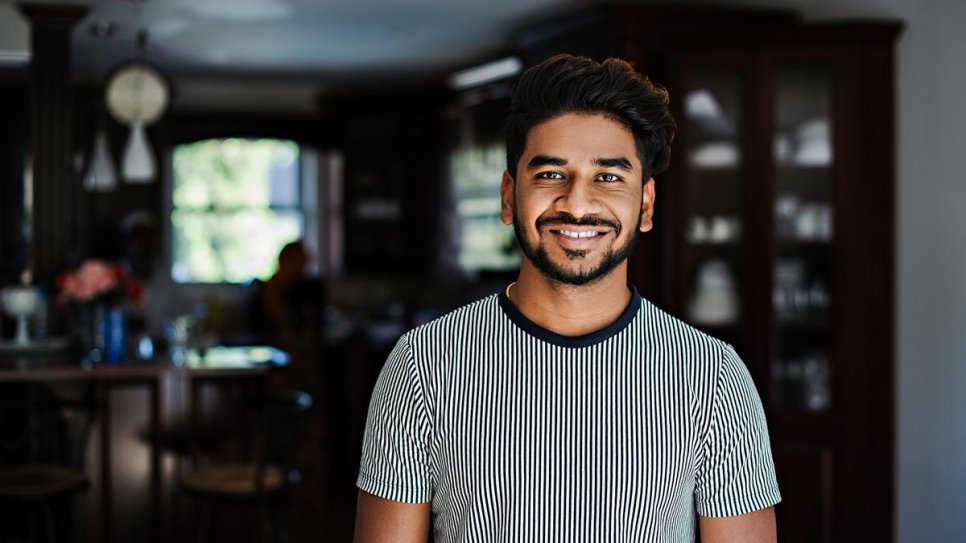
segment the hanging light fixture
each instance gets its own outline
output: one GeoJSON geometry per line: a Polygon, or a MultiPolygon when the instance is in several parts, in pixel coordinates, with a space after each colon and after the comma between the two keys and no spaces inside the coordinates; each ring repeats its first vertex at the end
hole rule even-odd
{"type": "MultiPolygon", "coordinates": [[[[84,164],[83,157],[79,157],[77,169],[81,175],[82,187],[89,192],[106,192],[114,190],[117,186],[117,173],[104,128],[104,107],[99,105],[96,109],[96,128],[90,153],[86,162],[86,169],[80,170],[84,164]]],[[[100,41],[113,37],[117,26],[107,21],[95,21],[87,28],[91,36],[100,41]]]]}
{"type": "Polygon", "coordinates": [[[98,130],[95,136],[91,158],[87,169],[82,178],[83,187],[89,192],[107,192],[115,189],[117,185],[116,173],[104,130],[98,130]]]}
{"type": "MultiPolygon", "coordinates": [[[[147,42],[147,32],[141,28],[137,34],[134,60],[122,66],[111,75],[106,86],[105,100],[108,110],[117,121],[128,126],[130,130],[122,161],[122,176],[128,183],[150,183],[157,177],[156,163],[145,128],[160,118],[166,109],[170,98],[170,88],[163,74],[145,60],[145,54],[147,42]]],[[[140,0],[132,0],[139,9],[140,0]]]]}
{"type": "Polygon", "coordinates": [[[156,177],[156,165],[145,132],[143,119],[135,119],[130,126],[129,138],[125,148],[122,167],[124,178],[131,183],[150,182],[156,177]]]}

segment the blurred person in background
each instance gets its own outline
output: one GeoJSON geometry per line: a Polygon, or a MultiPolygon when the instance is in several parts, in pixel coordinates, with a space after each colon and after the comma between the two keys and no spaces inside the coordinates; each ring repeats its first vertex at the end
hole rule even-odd
{"type": "Polygon", "coordinates": [[[301,499],[308,501],[320,500],[327,480],[331,480],[331,466],[323,465],[323,450],[331,445],[333,423],[330,419],[338,414],[337,410],[325,408],[330,399],[329,387],[345,388],[340,384],[328,383],[321,378],[328,359],[323,342],[322,318],[325,299],[324,284],[320,278],[309,274],[312,256],[302,239],[284,244],[277,257],[277,269],[267,281],[253,280],[248,301],[248,320],[251,334],[256,342],[281,348],[291,356],[285,371],[273,372],[268,384],[269,388],[303,390],[316,399],[306,429],[306,435],[298,454],[303,465],[315,467],[305,471],[301,499]]]}
{"type": "Polygon", "coordinates": [[[277,270],[266,282],[254,281],[249,306],[249,321],[252,333],[257,337],[273,343],[283,341],[288,337],[305,333],[316,338],[320,335],[324,292],[323,285],[319,278],[307,275],[307,270],[312,258],[303,241],[297,240],[286,244],[279,252],[277,270]]]}

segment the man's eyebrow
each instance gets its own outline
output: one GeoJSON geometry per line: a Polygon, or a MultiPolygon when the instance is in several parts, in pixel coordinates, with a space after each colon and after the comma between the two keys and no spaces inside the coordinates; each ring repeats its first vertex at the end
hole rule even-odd
{"type": "Polygon", "coordinates": [[[594,163],[601,167],[610,168],[616,168],[628,171],[632,171],[632,166],[630,161],[624,157],[618,157],[614,158],[597,158],[594,163]]]}
{"type": "Polygon", "coordinates": [[[526,168],[531,169],[549,165],[554,166],[563,166],[567,164],[567,160],[562,158],[543,155],[535,155],[528,163],[526,168]]]}

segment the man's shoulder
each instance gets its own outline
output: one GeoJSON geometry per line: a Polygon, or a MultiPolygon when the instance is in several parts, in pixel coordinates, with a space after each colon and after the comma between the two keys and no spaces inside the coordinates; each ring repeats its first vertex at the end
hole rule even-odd
{"type": "Polygon", "coordinates": [[[409,330],[405,335],[410,339],[423,339],[439,337],[448,337],[476,329],[484,322],[493,320],[500,312],[498,300],[498,294],[494,293],[454,309],[428,322],[409,330]]]}
{"type": "Polygon", "coordinates": [[[717,338],[674,315],[660,308],[653,303],[642,297],[639,324],[650,337],[663,343],[675,343],[679,348],[709,350],[719,353],[732,348],[729,344],[717,338]]]}

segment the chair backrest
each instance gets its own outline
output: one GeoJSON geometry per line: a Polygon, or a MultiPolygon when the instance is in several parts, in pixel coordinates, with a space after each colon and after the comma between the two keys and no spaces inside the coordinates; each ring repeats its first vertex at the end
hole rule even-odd
{"type": "Polygon", "coordinates": [[[57,464],[80,469],[84,468],[85,454],[96,410],[91,387],[85,387],[79,397],[66,397],[47,386],[39,384],[11,383],[0,386],[0,465],[14,465],[32,463],[57,464]]]}
{"type": "Polygon", "coordinates": [[[288,482],[296,482],[300,475],[297,469],[297,456],[302,442],[305,416],[313,404],[312,396],[306,392],[298,390],[280,390],[267,393],[258,416],[254,448],[256,464],[256,487],[260,488],[264,481],[265,470],[270,463],[283,470],[288,482]]]}

